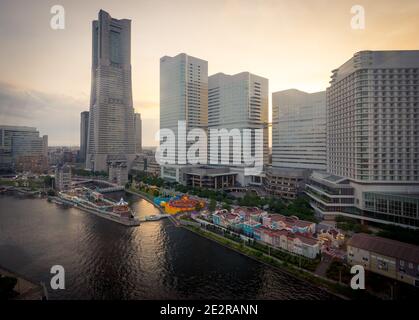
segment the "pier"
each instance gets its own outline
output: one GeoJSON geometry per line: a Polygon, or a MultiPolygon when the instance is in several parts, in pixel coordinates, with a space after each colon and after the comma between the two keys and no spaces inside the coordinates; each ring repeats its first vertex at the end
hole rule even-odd
{"type": "Polygon", "coordinates": [[[123,218],[115,214],[108,212],[101,211],[97,209],[93,208],[90,208],[78,202],[74,202],[60,197],[50,197],[51,201],[58,204],[62,204],[77,208],[86,212],[91,213],[102,218],[127,226],[139,226],[141,221],[137,218],[133,219],[129,219],[123,218]]]}

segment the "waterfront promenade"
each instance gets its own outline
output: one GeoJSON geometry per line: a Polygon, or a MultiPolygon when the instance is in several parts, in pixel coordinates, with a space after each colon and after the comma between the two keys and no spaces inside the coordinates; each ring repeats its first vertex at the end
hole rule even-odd
{"type": "Polygon", "coordinates": [[[51,197],[54,201],[58,203],[62,203],[76,208],[81,210],[95,215],[102,218],[121,224],[127,226],[132,227],[139,226],[140,224],[140,220],[138,219],[128,219],[122,218],[114,214],[107,212],[103,212],[93,208],[90,208],[80,203],[76,203],[62,198],[60,197],[51,197]]]}
{"type": "Polygon", "coordinates": [[[244,242],[240,243],[240,244],[209,230],[203,229],[199,227],[195,227],[188,225],[181,224],[182,227],[219,244],[234,251],[268,266],[278,269],[297,279],[304,281],[311,285],[315,284],[319,286],[319,290],[323,290],[334,295],[340,299],[346,300],[350,300],[350,298],[336,290],[336,285],[344,286],[335,281],[296,266],[287,264],[283,261],[277,258],[265,253],[245,244],[244,242]]]}
{"type": "MultiPolygon", "coordinates": [[[[305,283],[218,244],[181,227],[176,227],[167,219],[142,224],[137,228],[126,228],[80,211],[72,207],[66,209],[38,198],[27,198],[19,199],[8,195],[0,196],[0,205],[10,209],[0,211],[1,226],[0,231],[0,265],[26,277],[36,283],[44,282],[48,288],[52,276],[50,272],[51,266],[61,263],[66,269],[66,290],[48,290],[49,299],[94,299],[98,300],[117,299],[131,300],[136,299],[281,299],[329,300],[335,298],[315,286],[305,283]],[[112,276],[105,275],[104,270],[108,270],[112,276]]],[[[140,213],[157,215],[159,211],[147,201],[139,198],[133,200],[132,206],[140,213]]]]}

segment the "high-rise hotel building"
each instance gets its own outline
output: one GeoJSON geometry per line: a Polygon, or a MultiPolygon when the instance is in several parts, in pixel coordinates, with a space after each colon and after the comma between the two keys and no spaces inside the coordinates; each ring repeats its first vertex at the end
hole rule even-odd
{"type": "Polygon", "coordinates": [[[326,91],[311,93],[291,89],[272,93],[272,166],[314,170],[326,170],[326,91]]]}
{"type": "Polygon", "coordinates": [[[208,122],[208,62],[198,58],[190,56],[184,53],[181,53],[173,57],[165,56],[160,59],[160,130],[165,129],[170,129],[175,134],[176,140],[173,147],[176,153],[167,155],[169,164],[161,166],[161,174],[164,179],[179,181],[180,177],[180,168],[186,165],[186,159],[179,156],[179,152],[187,151],[187,146],[185,150],[179,150],[184,147],[179,145],[179,139],[187,139],[178,135],[178,121],[184,121],[186,128],[186,133],[195,128],[200,128],[206,130],[208,122]]]}
{"type": "Polygon", "coordinates": [[[313,173],[307,188],[307,193],[311,198],[313,207],[324,217],[342,215],[369,221],[388,223],[419,228],[419,51],[361,51],[337,69],[333,70],[330,86],[327,90],[327,173],[313,173]]]}
{"type": "Polygon", "coordinates": [[[109,165],[115,161],[121,161],[130,164],[135,156],[134,112],[132,98],[131,71],[131,48],[130,44],[131,36],[131,21],[126,19],[117,20],[111,17],[107,12],[100,10],[98,20],[93,21],[92,28],[92,71],[91,94],[89,120],[89,131],[86,161],[86,167],[95,171],[107,171],[109,165]]]}
{"type": "MultiPolygon", "coordinates": [[[[210,164],[222,164],[222,153],[228,154],[229,163],[223,164],[229,166],[232,172],[237,172],[237,180],[239,184],[244,185],[251,183],[258,183],[258,176],[244,176],[244,167],[254,165],[249,165],[245,163],[244,152],[253,157],[260,157],[256,160],[263,165],[268,163],[269,152],[268,147],[268,117],[269,107],[268,103],[269,85],[268,79],[253,74],[248,72],[244,72],[233,75],[229,75],[222,73],[218,73],[209,77],[208,94],[208,127],[209,131],[217,129],[226,129],[229,133],[234,129],[238,129],[241,134],[241,161],[234,162],[233,153],[234,148],[232,137],[228,145],[221,146],[221,138],[218,138],[217,148],[214,141],[209,140],[209,151],[211,152],[212,147],[211,143],[214,143],[214,151],[217,149],[218,158],[217,161],[211,160],[210,153],[208,154],[210,164]],[[261,145],[255,140],[255,130],[262,130],[262,138],[261,145]],[[251,139],[248,145],[244,144],[244,130],[249,130],[251,139]],[[259,155],[254,151],[260,147],[262,151],[259,155]]],[[[211,132],[208,137],[211,139],[211,132]]]]}
{"type": "Polygon", "coordinates": [[[264,182],[264,188],[268,193],[288,199],[294,199],[304,191],[304,184],[311,170],[326,170],[326,91],[310,93],[292,89],[272,93],[272,165],[266,171],[264,182]]]}

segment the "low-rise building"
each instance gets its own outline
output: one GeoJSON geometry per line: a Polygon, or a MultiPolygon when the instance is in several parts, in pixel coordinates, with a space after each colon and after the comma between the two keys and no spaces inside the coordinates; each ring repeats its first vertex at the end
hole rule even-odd
{"type": "Polygon", "coordinates": [[[338,248],[343,245],[345,238],[344,234],[342,233],[338,230],[334,228],[330,228],[328,229],[322,229],[317,233],[317,237],[326,249],[327,248],[338,248]]]}
{"type": "Polygon", "coordinates": [[[303,169],[287,168],[268,168],[263,179],[263,186],[266,192],[271,195],[291,200],[296,198],[296,197],[304,192],[304,185],[309,171],[303,169]]]}
{"type": "Polygon", "coordinates": [[[265,228],[281,230],[284,229],[295,232],[311,234],[311,235],[315,233],[316,229],[316,225],[314,222],[302,220],[295,216],[286,216],[279,214],[270,214],[262,217],[262,223],[265,228]]]}
{"type": "Polygon", "coordinates": [[[222,209],[215,212],[212,216],[212,220],[215,225],[220,226],[227,228],[235,228],[241,221],[240,216],[236,215],[238,214],[231,213],[227,210],[226,209],[222,209]]]}
{"type": "Polygon", "coordinates": [[[265,211],[256,207],[237,207],[232,209],[232,212],[239,215],[242,221],[252,220],[257,222],[261,222],[262,221],[262,217],[266,216],[268,213],[265,211]]]}
{"type": "Polygon", "coordinates": [[[200,167],[186,167],[183,171],[185,185],[193,188],[197,187],[201,188],[214,189],[214,190],[228,188],[236,186],[236,177],[237,173],[230,172],[230,169],[226,167],[216,167],[202,166],[200,167]]]}
{"type": "Polygon", "coordinates": [[[360,233],[355,235],[348,241],[347,248],[347,260],[352,265],[362,265],[365,269],[378,274],[400,281],[419,287],[419,246],[413,245],[385,238],[360,233]]]}
{"type": "Polygon", "coordinates": [[[123,161],[114,161],[109,164],[109,181],[117,184],[123,186],[128,182],[128,170],[127,163],[123,161]]]}
{"type": "Polygon", "coordinates": [[[343,216],[378,223],[389,224],[418,229],[419,227],[419,195],[417,181],[412,181],[412,185],[395,185],[389,184],[385,185],[365,184],[357,183],[348,178],[335,175],[323,172],[313,172],[310,177],[307,183],[305,192],[310,198],[310,204],[320,218],[327,220],[333,220],[337,216],[343,216]]]}
{"type": "Polygon", "coordinates": [[[60,146],[56,146],[54,147],[48,147],[48,163],[51,165],[56,165],[62,163],[66,163],[68,164],[75,163],[80,156],[80,151],[78,147],[60,146]]]}
{"type": "Polygon", "coordinates": [[[71,188],[71,183],[72,179],[71,172],[71,167],[67,164],[60,165],[62,164],[56,166],[55,171],[55,189],[59,191],[63,191],[67,190],[71,188]]]}
{"type": "Polygon", "coordinates": [[[240,225],[242,231],[246,236],[253,237],[256,230],[261,227],[262,224],[261,223],[251,219],[249,220],[241,222],[240,225]]]}
{"type": "Polygon", "coordinates": [[[161,172],[161,168],[158,162],[156,161],[155,156],[155,152],[152,150],[142,149],[140,153],[138,154],[133,162],[132,167],[131,169],[134,171],[143,172],[153,176],[159,176],[161,172]]]}
{"type": "Polygon", "coordinates": [[[254,238],[259,241],[264,242],[274,247],[276,247],[294,254],[301,255],[313,259],[319,255],[320,251],[319,241],[317,239],[297,233],[291,232],[285,229],[281,230],[273,230],[265,227],[261,227],[254,230],[254,238]]]}

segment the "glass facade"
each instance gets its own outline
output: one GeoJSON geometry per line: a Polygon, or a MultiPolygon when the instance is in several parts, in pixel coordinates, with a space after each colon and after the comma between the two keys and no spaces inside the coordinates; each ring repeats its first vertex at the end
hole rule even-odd
{"type": "Polygon", "coordinates": [[[111,62],[116,63],[118,64],[122,62],[121,55],[120,33],[115,31],[110,31],[110,56],[111,62]]]}
{"type": "Polygon", "coordinates": [[[419,195],[399,195],[382,193],[366,192],[364,195],[364,207],[367,212],[366,215],[370,216],[379,217],[385,220],[405,224],[411,226],[419,227],[419,195]]]}

